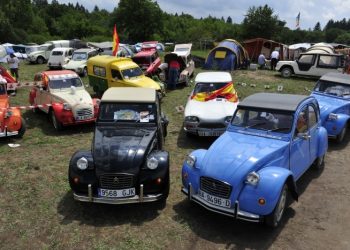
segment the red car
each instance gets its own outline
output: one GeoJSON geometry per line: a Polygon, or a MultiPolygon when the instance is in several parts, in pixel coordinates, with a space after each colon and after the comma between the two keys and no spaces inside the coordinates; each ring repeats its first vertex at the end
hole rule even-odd
{"type": "Polygon", "coordinates": [[[24,119],[21,117],[21,113],[19,109],[14,108],[10,108],[9,103],[9,98],[7,94],[7,83],[3,82],[0,81],[0,137],[14,136],[18,137],[22,137],[25,132],[26,128],[24,119]]]}
{"type": "Polygon", "coordinates": [[[146,43],[143,43],[141,51],[139,52],[132,58],[135,63],[139,65],[139,66],[143,71],[145,75],[150,76],[155,75],[159,73],[158,69],[161,63],[161,60],[157,51],[156,47],[156,43],[148,42],[144,42],[146,43]]]}
{"type": "Polygon", "coordinates": [[[61,130],[64,126],[77,124],[81,124],[95,122],[98,112],[100,99],[95,98],[91,98],[90,94],[85,90],[83,82],[75,72],[68,70],[63,70],[59,71],[46,71],[36,74],[34,81],[43,83],[40,85],[34,86],[30,92],[29,97],[29,101],[31,105],[37,105],[34,110],[39,109],[48,114],[56,130],[61,130]]]}
{"type": "Polygon", "coordinates": [[[6,80],[7,84],[7,91],[16,91],[17,83],[16,79],[12,76],[10,72],[4,67],[0,65],[0,74],[2,77],[2,78],[6,80]]]}

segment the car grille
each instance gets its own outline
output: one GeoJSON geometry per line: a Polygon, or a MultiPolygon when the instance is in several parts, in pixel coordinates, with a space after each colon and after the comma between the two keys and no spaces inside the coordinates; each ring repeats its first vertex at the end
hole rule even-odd
{"type": "Polygon", "coordinates": [[[130,188],[134,186],[134,175],[128,174],[121,174],[110,173],[106,174],[102,174],[100,177],[100,186],[101,188],[110,189],[123,189],[130,188]]]}
{"type": "Polygon", "coordinates": [[[76,111],[76,115],[79,116],[89,116],[93,115],[93,113],[92,109],[86,108],[82,108],[84,109],[80,109],[76,111]]]}
{"type": "Polygon", "coordinates": [[[197,126],[200,128],[225,128],[226,126],[225,124],[221,123],[201,123],[197,126]]]}
{"type": "Polygon", "coordinates": [[[227,199],[230,196],[232,188],[231,185],[228,184],[218,180],[208,177],[201,177],[200,180],[200,189],[205,192],[207,193],[218,197],[227,199]]]}

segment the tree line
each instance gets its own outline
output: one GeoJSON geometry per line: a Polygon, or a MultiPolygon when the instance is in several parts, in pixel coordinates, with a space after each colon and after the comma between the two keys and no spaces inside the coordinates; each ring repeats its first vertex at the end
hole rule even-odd
{"type": "Polygon", "coordinates": [[[313,29],[304,30],[298,29],[292,30],[285,26],[286,22],[280,19],[268,5],[249,7],[242,23],[233,23],[231,16],[218,18],[210,16],[197,18],[185,13],[170,14],[163,11],[155,0],[120,0],[118,5],[112,10],[99,9],[96,5],[93,10],[89,12],[82,4],[61,4],[56,0],[52,0],[50,4],[45,0],[1,0],[0,19],[0,42],[21,43],[35,42],[40,44],[48,40],[77,38],[82,40],[98,42],[111,40],[114,23],[116,24],[120,41],[126,43],[133,43],[151,40],[180,43],[190,41],[198,45],[201,41],[205,43],[222,40],[226,38],[232,38],[239,41],[260,37],[273,40],[287,44],[291,44],[303,42],[332,42],[346,44],[350,44],[350,19],[334,20],[329,20],[323,29],[318,21],[313,29]]]}

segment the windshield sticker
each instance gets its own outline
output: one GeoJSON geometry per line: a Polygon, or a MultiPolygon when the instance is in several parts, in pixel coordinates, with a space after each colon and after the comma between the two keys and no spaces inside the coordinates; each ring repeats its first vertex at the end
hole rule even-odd
{"type": "Polygon", "coordinates": [[[114,113],[114,120],[138,120],[139,115],[136,111],[132,110],[120,110],[115,112],[114,113]]]}
{"type": "Polygon", "coordinates": [[[141,111],[140,114],[140,122],[149,122],[150,116],[150,115],[149,111],[141,111]]]}

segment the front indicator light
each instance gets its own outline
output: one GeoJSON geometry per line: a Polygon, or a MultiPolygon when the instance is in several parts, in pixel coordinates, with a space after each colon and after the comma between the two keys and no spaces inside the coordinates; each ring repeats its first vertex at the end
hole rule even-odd
{"type": "Polygon", "coordinates": [[[74,183],[77,184],[79,183],[79,178],[78,177],[74,177],[73,180],[74,183]]]}
{"type": "Polygon", "coordinates": [[[258,201],[259,205],[265,205],[266,204],[266,200],[263,198],[259,198],[258,201]]]}

